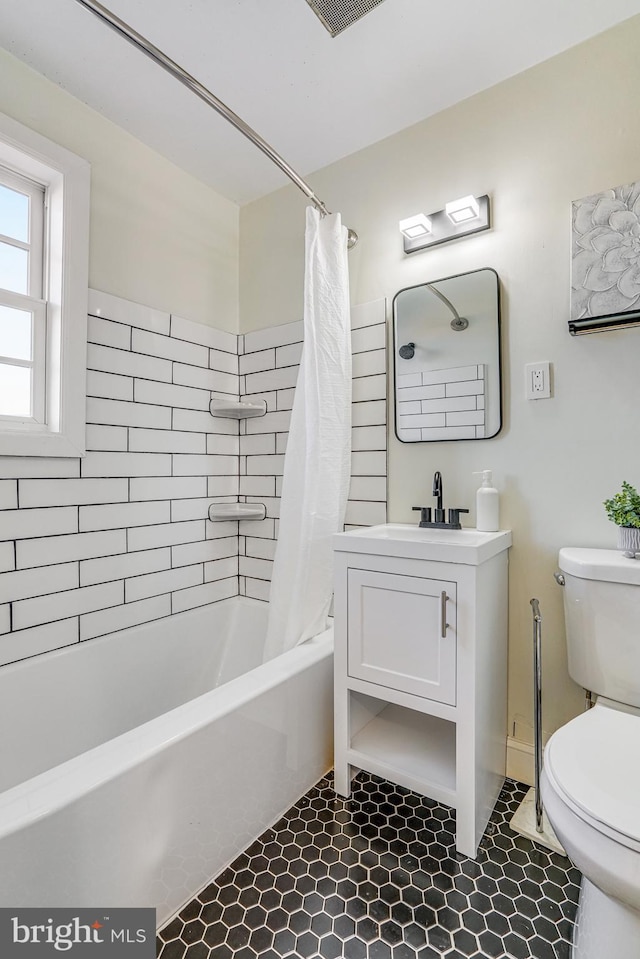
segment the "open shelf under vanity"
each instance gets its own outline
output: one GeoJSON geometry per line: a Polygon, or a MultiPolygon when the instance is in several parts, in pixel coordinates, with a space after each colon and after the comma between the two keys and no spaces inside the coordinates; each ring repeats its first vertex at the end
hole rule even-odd
{"type": "Polygon", "coordinates": [[[374,710],[378,710],[361,728],[351,734],[347,755],[348,762],[356,767],[389,779],[407,788],[415,790],[449,806],[456,807],[456,726],[453,722],[392,703],[387,703],[352,691],[352,717],[374,710]]]}

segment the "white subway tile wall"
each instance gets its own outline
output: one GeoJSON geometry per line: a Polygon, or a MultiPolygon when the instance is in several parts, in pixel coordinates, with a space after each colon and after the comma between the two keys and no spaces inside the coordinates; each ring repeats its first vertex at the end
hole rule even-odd
{"type": "MultiPolygon", "coordinates": [[[[90,290],[88,331],[87,394],[87,454],[79,459],[0,457],[0,665],[241,594],[267,601],[277,537],[283,463],[303,339],[301,321],[238,336],[102,293],[90,290]],[[209,522],[207,509],[212,502],[264,502],[268,514],[264,521],[209,522]],[[266,416],[240,421],[210,416],[208,409],[210,397],[266,401],[266,416]]],[[[381,300],[352,309],[353,385],[352,480],[345,527],[385,523],[387,491],[385,301],[381,300]]]]}
{"type": "Polygon", "coordinates": [[[239,393],[237,336],[92,290],[88,325],[87,374],[87,455],[78,459],[0,457],[0,665],[238,594],[238,523],[212,524],[207,519],[208,506],[215,498],[238,495],[238,424],[211,417],[208,410],[211,393],[236,400],[239,393]],[[209,489],[209,476],[221,482],[209,489]]]}
{"type": "MultiPolygon", "coordinates": [[[[246,334],[240,337],[239,362],[241,400],[266,400],[267,412],[264,416],[243,420],[240,424],[240,501],[265,503],[268,518],[261,522],[241,521],[239,548],[240,594],[267,601],[277,537],[283,462],[303,339],[302,323],[294,323],[246,334]]],[[[387,477],[386,301],[379,300],[352,308],[353,391],[352,474],[345,528],[386,523],[387,477]]]]}
{"type": "Polygon", "coordinates": [[[398,377],[397,390],[398,409],[397,426],[398,438],[406,442],[446,439],[475,439],[485,436],[485,364],[475,364],[470,366],[402,374],[398,377]]]}

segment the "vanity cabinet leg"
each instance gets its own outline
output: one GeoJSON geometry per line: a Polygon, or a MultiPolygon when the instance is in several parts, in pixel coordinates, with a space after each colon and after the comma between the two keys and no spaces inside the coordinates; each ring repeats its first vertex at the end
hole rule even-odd
{"type": "Polygon", "coordinates": [[[351,766],[345,761],[339,763],[336,756],[334,775],[334,787],[337,794],[345,798],[349,798],[351,793],[351,766]]]}
{"type": "Polygon", "coordinates": [[[350,743],[350,695],[348,690],[343,689],[335,689],[334,702],[334,788],[339,795],[348,798],[351,792],[351,784],[352,772],[351,767],[347,760],[347,753],[350,743]]]}

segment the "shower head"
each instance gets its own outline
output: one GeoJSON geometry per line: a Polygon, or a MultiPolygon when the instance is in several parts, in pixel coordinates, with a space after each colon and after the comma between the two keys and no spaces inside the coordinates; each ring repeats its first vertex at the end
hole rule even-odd
{"type": "Polygon", "coordinates": [[[415,351],[415,344],[412,342],[401,346],[398,351],[401,358],[408,360],[413,358],[415,351]]]}
{"type": "Polygon", "coordinates": [[[305,0],[331,35],[333,38],[379,5],[384,0],[305,0]]]}

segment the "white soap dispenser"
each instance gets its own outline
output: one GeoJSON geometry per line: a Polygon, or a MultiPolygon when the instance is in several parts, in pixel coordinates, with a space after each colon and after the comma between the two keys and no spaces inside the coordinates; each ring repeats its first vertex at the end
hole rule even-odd
{"type": "Polygon", "coordinates": [[[497,489],[492,486],[492,470],[487,470],[475,472],[473,475],[482,475],[483,479],[482,484],[477,490],[476,503],[476,528],[480,531],[494,532],[499,530],[499,494],[497,489]]]}

